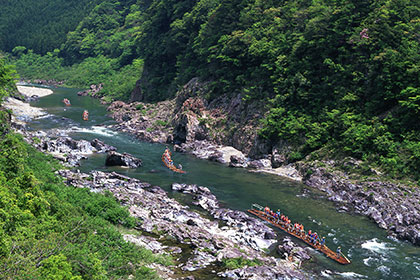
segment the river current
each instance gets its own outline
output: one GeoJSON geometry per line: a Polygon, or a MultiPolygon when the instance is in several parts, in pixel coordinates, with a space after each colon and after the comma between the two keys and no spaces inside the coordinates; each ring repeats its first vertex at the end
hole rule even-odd
{"type": "MultiPolygon", "coordinates": [[[[388,238],[385,231],[376,226],[373,222],[362,216],[345,213],[338,213],[333,204],[325,198],[323,194],[302,184],[278,176],[253,172],[243,169],[230,168],[221,164],[198,159],[190,155],[173,153],[173,159],[176,164],[181,163],[187,174],[175,174],[162,165],[161,158],[165,145],[153,144],[139,141],[129,135],[106,128],[105,126],[113,123],[104,105],[95,99],[77,96],[75,89],[61,88],[53,88],[54,94],[42,98],[32,105],[46,110],[48,115],[30,123],[30,128],[35,130],[55,128],[68,129],[72,138],[90,140],[97,138],[117,148],[119,152],[127,152],[143,160],[143,166],[136,169],[112,168],[104,166],[105,155],[96,153],[81,163],[80,171],[87,172],[91,170],[114,171],[160,186],[178,200],[187,202],[187,198],[181,194],[170,191],[170,187],[173,182],[195,184],[208,187],[217,197],[224,207],[245,211],[254,203],[282,210],[292,221],[302,223],[306,230],[310,229],[327,238],[326,244],[334,251],[338,245],[353,263],[344,266],[336,263],[313,250],[309,249],[313,259],[308,263],[303,265],[303,269],[314,273],[314,279],[395,279],[420,280],[420,248],[409,243],[388,238]],[[82,113],[86,108],[89,112],[89,121],[82,121],[82,113]],[[62,102],[64,98],[70,99],[72,106],[66,108],[62,102]]],[[[278,230],[279,240],[286,234],[278,230]]],[[[305,246],[302,242],[293,238],[293,241],[305,246]]],[[[274,248],[272,254],[276,254],[274,248]]]]}

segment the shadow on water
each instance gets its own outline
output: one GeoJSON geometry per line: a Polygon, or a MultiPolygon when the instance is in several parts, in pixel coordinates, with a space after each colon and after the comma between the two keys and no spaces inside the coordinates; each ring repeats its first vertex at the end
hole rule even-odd
{"type": "MultiPolygon", "coordinates": [[[[142,159],[144,165],[138,169],[110,168],[104,166],[105,154],[96,154],[82,162],[81,171],[88,172],[93,169],[105,171],[115,171],[160,186],[173,195],[170,187],[173,182],[202,185],[209,188],[218,198],[222,206],[244,211],[254,203],[269,206],[273,209],[281,209],[292,221],[304,224],[306,230],[310,229],[327,238],[327,245],[334,250],[340,245],[353,263],[344,267],[326,258],[316,251],[309,249],[314,260],[304,265],[305,269],[317,272],[320,278],[328,278],[326,270],[340,273],[332,276],[333,279],[420,279],[420,249],[407,243],[386,238],[386,231],[380,229],[365,217],[337,212],[333,204],[326,199],[323,194],[304,185],[278,176],[249,172],[243,169],[234,169],[215,163],[198,159],[190,155],[173,153],[174,164],[181,163],[188,174],[176,174],[167,169],[160,161],[165,145],[141,142],[126,134],[102,127],[113,122],[107,115],[106,107],[102,105],[96,99],[76,96],[76,89],[57,88],[54,94],[40,99],[34,106],[45,108],[51,116],[31,122],[32,129],[59,128],[63,129],[76,128],[71,136],[88,140],[98,138],[106,143],[117,147],[119,152],[127,152],[142,159]],[[82,119],[82,113],[85,109],[89,110],[90,119],[86,123],[82,119]],[[65,97],[70,99],[72,106],[66,108],[61,101],[65,97]]],[[[279,240],[286,234],[279,231],[279,240]]],[[[302,245],[299,240],[293,240],[302,245]]]]}

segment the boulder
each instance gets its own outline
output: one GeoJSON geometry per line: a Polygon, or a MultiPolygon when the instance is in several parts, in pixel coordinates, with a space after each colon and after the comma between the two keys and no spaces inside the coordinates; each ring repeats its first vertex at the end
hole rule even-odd
{"type": "Polygon", "coordinates": [[[26,96],[25,98],[25,102],[35,102],[39,101],[39,98],[41,98],[37,95],[33,95],[31,96],[26,96]]]}
{"type": "Polygon", "coordinates": [[[277,248],[277,252],[284,258],[290,258],[288,257],[296,258],[303,261],[304,260],[308,260],[311,258],[305,250],[305,249],[299,246],[293,242],[290,238],[291,237],[286,236],[278,246],[277,248]]]}
{"type": "Polygon", "coordinates": [[[242,157],[236,155],[232,155],[230,158],[229,166],[232,167],[245,167],[247,166],[246,159],[242,157]]]}
{"type": "Polygon", "coordinates": [[[273,147],[271,154],[271,163],[273,168],[277,168],[288,163],[287,160],[288,155],[292,150],[292,148],[287,142],[283,141],[279,141],[276,146],[273,147]]]}
{"type": "Polygon", "coordinates": [[[270,160],[266,159],[261,159],[259,160],[254,160],[248,163],[248,167],[254,169],[258,169],[269,168],[271,167],[271,163],[270,160]]]}
{"type": "Polygon", "coordinates": [[[95,139],[90,142],[92,146],[96,149],[98,153],[103,153],[111,151],[116,151],[116,148],[107,144],[106,144],[102,141],[98,139],[95,139]]]}
{"type": "Polygon", "coordinates": [[[225,163],[223,156],[223,153],[219,151],[215,151],[208,156],[208,160],[221,163],[225,163]]]}
{"type": "Polygon", "coordinates": [[[136,168],[142,166],[142,162],[141,159],[136,158],[133,156],[127,153],[123,153],[123,154],[112,151],[111,151],[107,153],[107,157],[105,163],[106,166],[125,166],[131,168],[136,168]]]}

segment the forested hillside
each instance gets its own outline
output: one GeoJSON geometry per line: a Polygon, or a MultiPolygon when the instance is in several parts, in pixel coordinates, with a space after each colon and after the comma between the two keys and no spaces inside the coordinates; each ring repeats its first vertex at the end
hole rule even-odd
{"type": "Polygon", "coordinates": [[[59,47],[65,40],[66,33],[72,30],[77,26],[78,22],[84,18],[95,4],[96,0],[60,0],[56,1],[42,0],[35,1],[31,0],[14,0],[12,1],[2,1],[0,11],[0,49],[9,52],[16,46],[24,46],[38,53],[42,54],[59,47]]]}
{"type": "Polygon", "coordinates": [[[208,96],[210,100],[222,95],[232,96],[241,93],[244,101],[264,100],[268,104],[266,117],[260,135],[274,143],[282,139],[294,144],[295,150],[289,156],[289,161],[299,160],[310,154],[315,158],[350,156],[370,162],[395,177],[408,175],[419,179],[420,169],[420,91],[419,87],[420,35],[420,1],[399,0],[335,1],[330,0],[310,1],[210,0],[193,1],[143,0],[119,2],[108,0],[102,2],[91,11],[68,36],[59,51],[40,57],[31,52],[14,52],[20,58],[17,62],[18,70],[26,76],[36,73],[39,77],[48,69],[48,77],[63,79],[75,85],[104,82],[107,98],[127,100],[136,81],[143,95],[137,99],[152,102],[173,97],[177,89],[194,77],[211,82],[212,90],[208,96]]]}

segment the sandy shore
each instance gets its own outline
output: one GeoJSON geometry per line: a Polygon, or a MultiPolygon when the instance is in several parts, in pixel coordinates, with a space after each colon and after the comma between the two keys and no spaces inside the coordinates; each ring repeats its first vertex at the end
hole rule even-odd
{"type": "Polygon", "coordinates": [[[38,95],[36,96],[43,97],[52,94],[53,92],[51,89],[41,88],[29,86],[17,86],[18,91],[24,95],[29,96],[38,95]]]}
{"type": "MultiPolygon", "coordinates": [[[[4,100],[3,105],[5,107],[12,110],[14,115],[15,121],[22,121],[24,122],[34,118],[46,115],[47,113],[42,109],[30,106],[30,103],[23,102],[14,98],[9,97],[4,100]]],[[[53,91],[49,89],[41,88],[26,86],[17,86],[19,92],[26,96],[31,96],[36,95],[42,97],[49,95],[53,93],[53,91]]]]}

